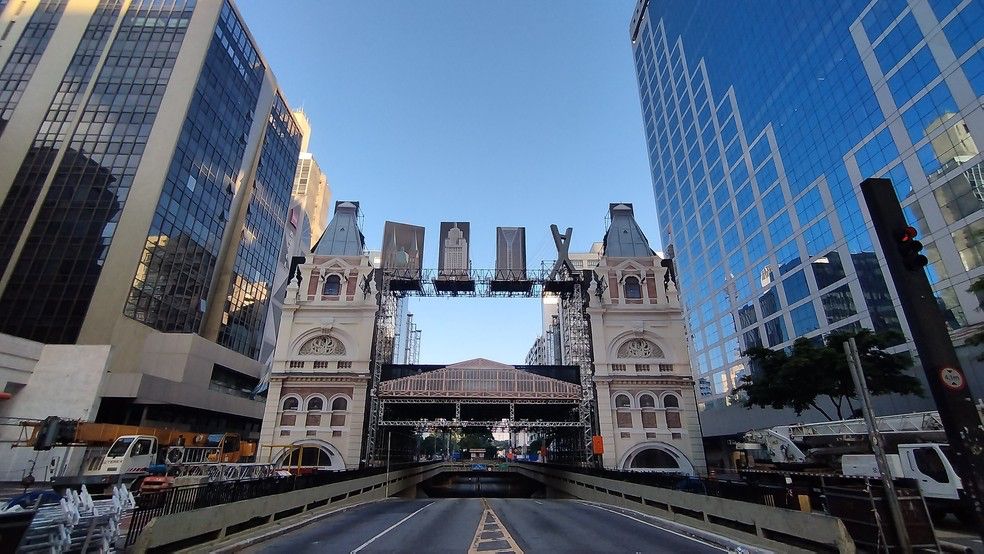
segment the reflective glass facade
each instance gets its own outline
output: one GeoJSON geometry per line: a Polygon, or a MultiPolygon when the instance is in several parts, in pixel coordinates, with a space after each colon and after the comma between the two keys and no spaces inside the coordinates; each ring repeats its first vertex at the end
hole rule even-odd
{"type": "MultiPolygon", "coordinates": [[[[124,312],[128,316],[164,332],[199,332],[203,319],[223,236],[230,218],[230,206],[242,178],[241,169],[263,79],[265,69],[234,11],[225,4],[210,44],[155,213],[124,312]]],[[[289,190],[290,178],[282,185],[289,190]]]]}
{"type": "Polygon", "coordinates": [[[225,304],[219,338],[220,344],[255,359],[259,358],[278,259],[283,245],[283,236],[293,180],[300,150],[301,133],[286,103],[278,96],[274,103],[266,130],[259,163],[253,184],[241,240],[238,246],[234,271],[225,304]]]}
{"type": "Polygon", "coordinates": [[[25,159],[0,210],[0,258],[4,267],[47,180],[51,181],[0,301],[0,331],[49,343],[72,343],[78,336],[146,144],[195,4],[194,0],[162,3],[149,0],[131,2],[90,91],[86,88],[122,7],[119,0],[102,0],[89,23],[25,159]]]}
{"type": "Polygon", "coordinates": [[[909,221],[919,228],[931,261],[929,274],[953,329],[984,318],[967,286],[984,272],[984,251],[972,233],[984,225],[984,182],[978,145],[984,141],[984,114],[980,105],[984,76],[984,0],[855,0],[851,1],[775,0],[736,3],[726,0],[640,1],[641,13],[630,27],[662,241],[674,248],[691,338],[691,356],[708,404],[723,403],[747,367],[739,352],[753,345],[787,347],[797,336],[814,336],[847,326],[904,331],[897,300],[885,278],[857,187],[866,177],[883,176],[892,178],[909,221]]]}
{"type": "Polygon", "coordinates": [[[42,0],[33,14],[13,49],[9,58],[0,71],[0,82],[4,85],[0,90],[0,136],[1,136],[35,69],[66,7],[67,0],[42,0]]]}

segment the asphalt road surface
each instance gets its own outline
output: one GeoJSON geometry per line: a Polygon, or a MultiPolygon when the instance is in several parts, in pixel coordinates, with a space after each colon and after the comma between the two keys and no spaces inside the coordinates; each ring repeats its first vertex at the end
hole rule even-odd
{"type": "Polygon", "coordinates": [[[544,552],[720,552],[726,549],[659,527],[658,520],[603,505],[594,505],[573,500],[518,499],[448,499],[388,500],[364,505],[332,515],[291,532],[248,548],[245,552],[287,552],[294,554],[305,552],[457,552],[480,551],[499,552],[521,550],[526,554],[544,552]]]}

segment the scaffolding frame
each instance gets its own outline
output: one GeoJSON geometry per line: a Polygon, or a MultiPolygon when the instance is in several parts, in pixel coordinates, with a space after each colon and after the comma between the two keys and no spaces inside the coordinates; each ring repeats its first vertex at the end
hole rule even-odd
{"type": "MultiPolygon", "coordinates": [[[[549,293],[555,294],[561,299],[563,350],[563,363],[579,366],[581,393],[577,402],[578,422],[514,422],[518,427],[557,428],[582,428],[582,442],[585,464],[592,465],[595,461],[592,446],[594,414],[593,359],[587,311],[586,287],[582,273],[574,268],[566,254],[572,229],[562,235],[551,225],[558,248],[559,257],[552,269],[511,270],[505,275],[502,270],[472,269],[450,277],[432,269],[399,269],[379,268],[377,309],[369,391],[370,404],[365,447],[365,464],[379,463],[381,445],[378,440],[381,426],[419,426],[425,422],[417,420],[384,421],[383,416],[384,400],[381,396],[381,380],[383,365],[392,362],[396,320],[396,302],[400,297],[515,297],[528,298],[549,293]]],[[[467,426],[502,427],[503,422],[467,422],[467,426]]]]}

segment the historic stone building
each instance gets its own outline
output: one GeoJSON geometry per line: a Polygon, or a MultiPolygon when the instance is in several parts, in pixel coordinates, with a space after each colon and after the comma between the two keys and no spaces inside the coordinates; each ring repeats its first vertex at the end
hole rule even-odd
{"type": "Polygon", "coordinates": [[[290,465],[317,466],[338,469],[358,467],[360,463],[376,310],[375,287],[371,282],[372,266],[358,222],[359,205],[355,202],[338,202],[332,219],[313,251],[298,268],[300,281],[293,279],[287,289],[260,440],[261,460],[290,465]]]}
{"type": "Polygon", "coordinates": [[[587,311],[590,319],[600,433],[604,440],[603,464],[608,468],[705,473],[705,465],[692,372],[688,354],[684,322],[672,270],[664,266],[664,259],[651,250],[648,241],[636,222],[631,204],[611,204],[610,210],[611,223],[605,237],[602,254],[595,270],[595,283],[591,285],[590,303],[587,311]]]}

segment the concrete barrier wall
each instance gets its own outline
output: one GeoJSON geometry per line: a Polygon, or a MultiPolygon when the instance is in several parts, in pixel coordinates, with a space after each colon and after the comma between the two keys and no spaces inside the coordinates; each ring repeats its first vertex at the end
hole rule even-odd
{"type": "Polygon", "coordinates": [[[535,464],[511,465],[510,470],[541,482],[545,485],[580,499],[620,506],[657,516],[677,523],[728,537],[749,544],[783,552],[832,552],[855,553],[855,546],[841,520],[824,514],[800,512],[733,500],[631,483],[539,466],[535,464]]]}
{"type": "Polygon", "coordinates": [[[443,464],[420,467],[390,472],[387,485],[387,474],[380,474],[327,485],[219,505],[155,518],[145,527],[133,547],[136,552],[172,551],[199,546],[221,540],[230,535],[258,527],[293,515],[327,506],[333,509],[347,505],[385,498],[417,484],[447,469],[443,464]]]}

